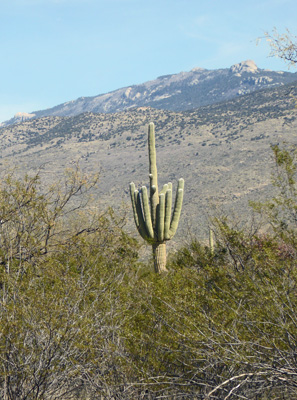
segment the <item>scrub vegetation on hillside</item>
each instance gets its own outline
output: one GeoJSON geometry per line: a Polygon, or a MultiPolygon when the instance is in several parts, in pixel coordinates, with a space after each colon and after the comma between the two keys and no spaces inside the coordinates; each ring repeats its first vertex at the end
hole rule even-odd
{"type": "Polygon", "coordinates": [[[152,260],[141,261],[138,255],[141,244],[125,232],[125,215],[116,215],[112,209],[104,210],[92,200],[91,191],[97,183],[97,176],[87,177],[76,168],[66,172],[65,180],[44,188],[41,171],[35,175],[21,177],[15,172],[7,172],[2,178],[0,188],[0,398],[7,400],[44,399],[258,399],[292,399],[297,397],[297,276],[296,259],[297,243],[296,224],[297,218],[296,147],[274,145],[275,171],[273,180],[279,194],[263,203],[253,203],[252,207],[258,216],[250,226],[237,225],[224,216],[214,218],[211,222],[215,240],[214,248],[210,248],[192,237],[187,244],[169,255],[168,272],[160,275],[154,272],[152,260]]]}

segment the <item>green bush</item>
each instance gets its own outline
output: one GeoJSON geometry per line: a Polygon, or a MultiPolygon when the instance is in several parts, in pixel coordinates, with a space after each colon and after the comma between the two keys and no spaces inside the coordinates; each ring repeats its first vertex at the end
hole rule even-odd
{"type": "Polygon", "coordinates": [[[141,263],[138,258],[139,243],[125,233],[123,219],[111,210],[97,212],[97,207],[88,205],[85,196],[95,183],[76,171],[69,173],[65,182],[50,188],[42,188],[40,175],[16,179],[14,175],[8,175],[0,186],[0,253],[0,397],[4,399],[160,399],[242,399],[259,400],[296,398],[297,377],[297,288],[295,209],[295,154],[293,150],[274,148],[277,168],[275,182],[280,189],[279,195],[263,204],[253,204],[254,208],[272,225],[267,232],[256,227],[240,228],[225,218],[214,219],[215,247],[211,250],[195,239],[169,256],[168,273],[161,276],[154,273],[152,266],[141,263]]]}

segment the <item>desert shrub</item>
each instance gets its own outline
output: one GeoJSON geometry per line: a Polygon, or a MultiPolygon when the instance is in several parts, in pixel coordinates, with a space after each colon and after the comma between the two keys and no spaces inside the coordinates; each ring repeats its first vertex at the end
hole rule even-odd
{"type": "MultiPolygon", "coordinates": [[[[244,269],[234,268],[234,259],[225,251],[225,259],[217,264],[208,260],[198,268],[195,263],[189,265],[189,257],[183,248],[185,256],[183,268],[181,254],[177,254],[179,266],[161,278],[151,274],[144,274],[140,276],[131,295],[133,299],[127,312],[131,315],[125,328],[126,346],[134,366],[135,379],[146,391],[148,398],[168,397],[221,399],[226,397],[255,399],[282,398],[290,399],[296,396],[295,366],[297,332],[296,327],[296,291],[297,275],[294,261],[290,262],[284,261],[275,250],[279,246],[272,239],[263,237],[259,245],[259,238],[255,238],[244,269]]],[[[190,248],[193,259],[200,254],[201,248],[196,244],[190,248]],[[198,250],[195,255],[193,248],[198,250]]],[[[242,248],[236,254],[244,259],[246,250],[242,248]]],[[[240,240],[248,240],[242,232],[238,232],[240,240]]]]}
{"type": "Polygon", "coordinates": [[[0,397],[4,399],[61,399],[80,398],[95,392],[100,388],[100,393],[111,395],[113,386],[121,375],[125,361],[120,328],[125,318],[121,296],[127,299],[137,258],[138,243],[123,231],[123,220],[111,210],[99,212],[88,203],[86,196],[96,182],[96,178],[89,179],[77,170],[68,172],[64,182],[44,189],[39,175],[20,178],[11,173],[4,179],[0,188],[0,216],[1,220],[0,247],[1,256],[0,279],[0,397]]]}
{"type": "Polygon", "coordinates": [[[1,230],[0,243],[1,257],[0,278],[0,397],[6,399],[156,399],[160,398],[177,399],[291,399],[296,397],[297,302],[296,231],[294,227],[295,205],[295,154],[290,152],[280,153],[276,150],[278,176],[284,173],[287,180],[277,196],[263,204],[254,204],[254,208],[271,224],[271,229],[264,232],[259,225],[247,227],[233,223],[226,217],[214,218],[215,247],[211,250],[195,238],[171,255],[167,274],[159,275],[152,272],[152,265],[138,261],[138,243],[124,232],[124,220],[111,210],[98,212],[78,196],[94,184],[88,185],[86,177],[74,178],[68,183],[43,190],[38,177],[4,181],[0,189],[1,230]]]}
{"type": "Polygon", "coordinates": [[[296,200],[295,183],[295,153],[275,148],[279,195],[263,204],[258,204],[254,207],[264,217],[265,226],[269,222],[272,228],[264,233],[260,226],[240,227],[225,218],[218,218],[213,221],[216,228],[216,245],[213,252],[195,240],[175,253],[171,258],[170,272],[162,278],[146,272],[141,275],[131,295],[134,300],[128,312],[132,315],[125,329],[126,345],[134,366],[135,380],[145,391],[147,398],[183,398],[212,399],[233,398],[264,399],[290,399],[296,397],[296,348],[297,343],[296,292],[297,287],[295,209],[296,200]]]}

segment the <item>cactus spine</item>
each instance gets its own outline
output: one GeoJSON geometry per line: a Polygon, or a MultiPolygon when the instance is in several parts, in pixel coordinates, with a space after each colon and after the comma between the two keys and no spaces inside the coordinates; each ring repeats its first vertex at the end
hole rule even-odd
{"type": "Polygon", "coordinates": [[[165,184],[159,193],[158,184],[155,142],[155,133],[154,124],[150,123],[148,129],[149,170],[149,196],[146,186],[142,186],[140,191],[136,190],[134,182],[130,183],[130,193],[135,223],[138,231],[142,238],[152,245],[155,271],[159,273],[166,271],[166,241],[172,239],[177,229],[181,212],[184,188],[184,181],[181,177],[178,182],[173,213],[171,216],[172,206],[172,183],[165,184]]]}

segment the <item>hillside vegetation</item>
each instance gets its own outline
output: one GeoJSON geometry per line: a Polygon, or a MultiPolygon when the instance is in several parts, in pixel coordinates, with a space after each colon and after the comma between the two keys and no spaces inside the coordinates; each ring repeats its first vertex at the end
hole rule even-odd
{"type": "MultiPolygon", "coordinates": [[[[184,177],[186,184],[183,215],[181,229],[177,232],[176,241],[180,241],[190,226],[202,238],[207,237],[207,215],[213,207],[218,207],[229,213],[241,214],[248,218],[248,201],[274,195],[270,177],[273,167],[270,145],[285,141],[296,142],[296,133],[297,123],[294,97],[296,93],[296,82],[289,85],[255,92],[226,102],[200,108],[187,112],[176,112],[146,108],[139,108],[112,114],[98,114],[86,113],[73,117],[44,117],[13,125],[0,129],[1,141],[0,153],[2,168],[6,168],[10,165],[32,173],[43,165],[43,183],[49,184],[62,175],[64,170],[78,160],[82,170],[86,173],[100,172],[100,184],[94,194],[101,205],[117,208],[123,202],[129,204],[129,184],[132,180],[138,187],[147,181],[148,162],[147,157],[147,126],[152,120],[156,126],[157,161],[159,168],[160,185],[171,180],[175,186],[177,178],[184,177]]],[[[134,233],[134,227],[131,223],[129,229],[134,233]]]]}
{"type": "Polygon", "coordinates": [[[218,216],[211,221],[216,243],[213,249],[204,245],[192,235],[186,244],[170,255],[167,274],[154,274],[152,260],[139,260],[140,244],[126,233],[125,216],[93,203],[92,194],[98,179],[97,175],[87,176],[76,167],[67,171],[62,181],[51,185],[44,184],[42,172],[21,177],[13,172],[6,172],[2,177],[0,189],[1,224],[0,231],[0,397],[4,399],[122,399],[291,399],[296,398],[297,296],[296,252],[297,248],[296,224],[297,196],[296,177],[297,159],[296,146],[273,146],[272,154],[276,168],[273,183],[277,194],[263,203],[254,202],[253,207],[258,218],[244,227],[226,216],[218,216]],[[263,224],[272,226],[263,232],[263,224]]]}

